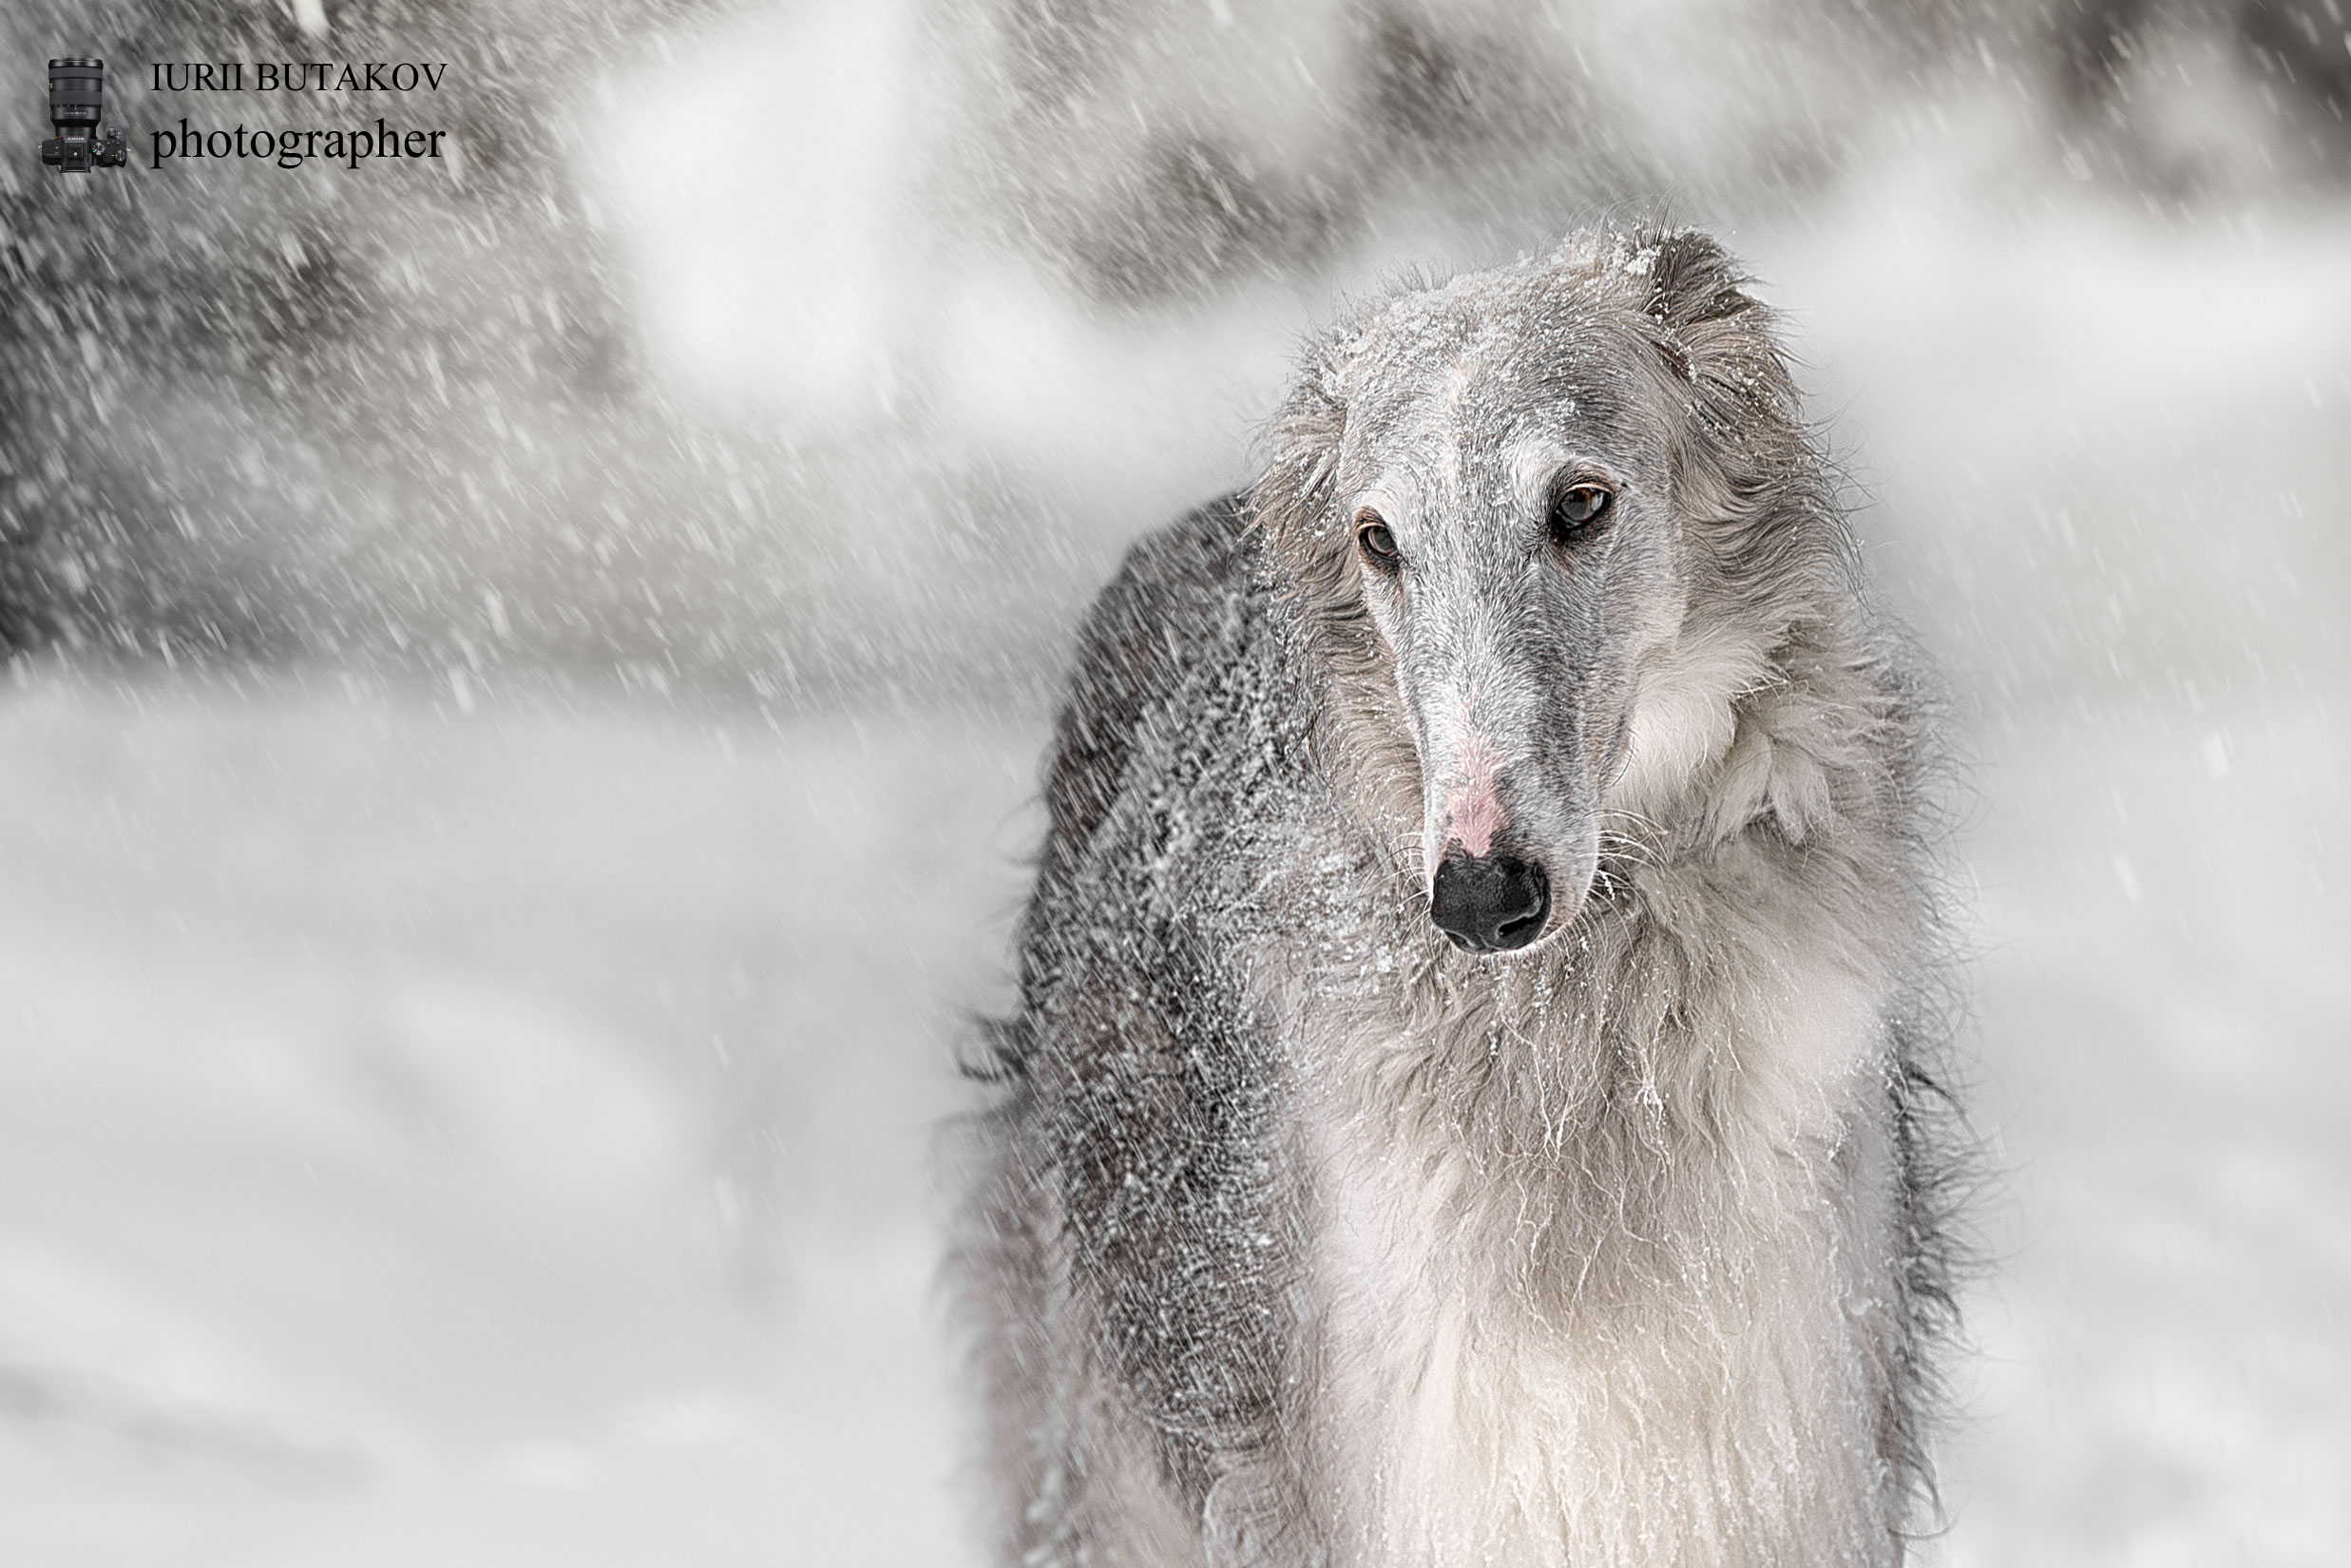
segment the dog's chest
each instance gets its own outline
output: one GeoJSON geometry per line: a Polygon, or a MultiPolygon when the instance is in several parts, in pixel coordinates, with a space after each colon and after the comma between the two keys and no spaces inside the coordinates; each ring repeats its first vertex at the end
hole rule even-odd
{"type": "MultiPolygon", "coordinates": [[[[1436,1138],[1375,1134],[1357,1118],[1327,1113],[1314,1128],[1316,1218],[1309,1272],[1315,1307],[1316,1491],[1324,1499],[1334,1565],[1692,1563],[1734,1541],[1758,1564],[1782,1561],[1787,1541],[1808,1540],[1814,1564],[1866,1560],[1866,1458],[1825,1411],[1865,1405],[1864,1374],[1850,1352],[1832,1216],[1792,1187],[1757,1193],[1781,1212],[1706,1238],[1691,1251],[1711,1266],[1644,1285],[1621,1258],[1598,1257],[1582,1282],[1558,1256],[1530,1266],[1544,1202],[1592,1200],[1593,1193],[1546,1195],[1502,1180],[1436,1138]]],[[[1588,1177],[1563,1166],[1556,1178],[1566,1187],[1588,1177]]]]}
{"type": "Polygon", "coordinates": [[[1346,1129],[1330,1126],[1317,1172],[1318,1228],[1311,1261],[1318,1306],[1321,1464],[1338,1563],[1563,1561],[1565,1515],[1554,1478],[1609,1444],[1576,1404],[1596,1373],[1590,1351],[1500,1284],[1498,1263],[1462,1245],[1466,1206],[1480,1203],[1473,1173],[1456,1157],[1421,1148],[1346,1148],[1346,1129]]]}

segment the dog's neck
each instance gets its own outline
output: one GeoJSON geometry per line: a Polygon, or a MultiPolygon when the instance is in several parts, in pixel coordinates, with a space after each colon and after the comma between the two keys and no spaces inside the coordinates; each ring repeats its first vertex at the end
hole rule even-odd
{"type": "Polygon", "coordinates": [[[1601,876],[1578,919],[1523,952],[1479,955],[1456,952],[1429,922],[1419,880],[1420,767],[1373,665],[1334,672],[1317,715],[1316,759],[1371,871],[1360,905],[1332,925],[1367,935],[1371,952],[1321,951],[1296,975],[1339,1020],[1309,1058],[1362,1092],[1364,1114],[1453,1123],[1450,1140],[1474,1157],[1504,1162],[1574,1160],[1599,1141],[1662,1170],[1676,1140],[1705,1127],[1710,1138],[1834,1141],[1845,1096],[1911,939],[1899,821],[1899,728],[1857,639],[1825,619],[1749,646],[1690,648],[1651,667],[1626,763],[1614,786],[1601,876]]]}

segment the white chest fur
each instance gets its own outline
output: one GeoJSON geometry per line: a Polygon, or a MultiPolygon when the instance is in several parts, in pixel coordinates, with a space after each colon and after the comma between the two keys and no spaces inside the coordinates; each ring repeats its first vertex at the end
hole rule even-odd
{"type": "Polygon", "coordinates": [[[1405,1094],[1360,1092],[1413,1050],[1413,1042],[1366,1038],[1324,1057],[1331,1077],[1306,1091],[1316,1225],[1309,1274],[1316,1329],[1315,1492],[1325,1502],[1336,1563],[1419,1568],[1481,1563],[1612,1568],[1654,1565],[1865,1564],[1893,1560],[1883,1514],[1869,1309],[1888,1292],[1883,1237],[1889,1162],[1867,1122],[1865,1021],[1833,1007],[1808,1022],[1843,1038],[1789,1052],[1787,1015],[1743,1034],[1754,1077],[1733,1121],[1654,1148],[1647,1169],[1564,1145],[1550,1158],[1498,1159],[1405,1094]],[[1627,1185],[1659,1183],[1628,1202],[1627,1185]]]}

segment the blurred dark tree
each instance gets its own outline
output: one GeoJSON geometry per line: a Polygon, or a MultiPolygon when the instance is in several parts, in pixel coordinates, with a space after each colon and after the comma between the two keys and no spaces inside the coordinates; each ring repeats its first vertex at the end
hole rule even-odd
{"type": "Polygon", "coordinates": [[[19,63],[0,102],[20,141],[46,133],[45,58],[70,51],[107,59],[106,121],[129,127],[133,168],[64,178],[21,157],[0,166],[0,641],[170,653],[334,646],[338,633],[282,587],[284,518],[296,513],[332,550],[354,523],[320,460],[371,451],[391,483],[433,463],[414,440],[413,410],[439,388],[493,365],[503,382],[555,400],[598,396],[624,374],[624,342],[601,258],[570,220],[580,207],[548,126],[586,61],[642,29],[700,11],[702,0],[637,0],[596,8],[455,0],[330,0],[327,37],[302,34],[288,8],[241,0],[14,0],[0,18],[0,58],[19,63]],[[453,131],[443,165],[277,168],[203,160],[149,168],[148,132],[187,120],[200,131],[245,124],[357,127],[377,118],[453,131]],[[144,67],[158,61],[449,61],[441,93],[412,96],[155,93],[144,67]]]}
{"type": "MultiPolygon", "coordinates": [[[[241,0],[13,0],[0,10],[0,110],[21,151],[0,162],[0,642],[155,654],[392,652],[476,664],[491,634],[545,657],[784,673],[870,657],[909,626],[946,648],[1029,585],[984,545],[1003,521],[1035,511],[1035,476],[924,446],[911,428],[724,431],[663,403],[636,364],[624,292],[564,126],[597,74],[642,63],[657,30],[777,9],[756,0],[326,0],[329,35],[306,37],[288,5],[241,0]],[[75,51],[110,59],[107,111],[146,163],[145,131],[177,123],[348,124],[410,109],[454,132],[443,165],[280,170],[201,162],[64,178],[39,168],[47,56],[75,51]],[[158,60],[449,60],[449,80],[428,106],[282,95],[155,94],[140,67],[158,60]],[[856,529],[791,526],[780,507],[838,519],[883,467],[928,532],[921,614],[899,561],[853,559],[856,529]]],[[[2155,203],[2341,191],[2351,167],[2345,0],[1839,0],[1649,7],[1633,0],[1462,7],[1433,0],[907,0],[948,93],[923,181],[935,266],[989,246],[1039,264],[1079,300],[1110,317],[1193,313],[1236,288],[1313,286],[1387,239],[1492,255],[1539,245],[1603,206],[1668,201],[1692,220],[1768,219],[1803,209],[1892,135],[1932,136],[1920,106],[1959,92],[2006,93],[2067,178],[2155,203]],[[2185,92],[2226,113],[2172,114],[2185,92]]],[[[724,133],[679,106],[678,157],[724,156],[724,133]]]]}

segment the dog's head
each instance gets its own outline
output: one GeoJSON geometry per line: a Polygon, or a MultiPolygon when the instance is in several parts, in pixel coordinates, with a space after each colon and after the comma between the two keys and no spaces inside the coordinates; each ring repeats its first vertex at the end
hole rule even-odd
{"type": "Polygon", "coordinates": [[[1418,755],[1421,865],[1435,924],[1460,947],[1517,949],[1567,927],[1584,906],[1600,865],[1609,813],[1654,810],[1730,740],[1730,701],[1758,676],[1771,639],[1773,581],[1817,570],[1828,530],[1818,474],[1767,318],[1724,250],[1702,234],[1683,233],[1576,240],[1554,257],[1395,296],[1321,340],[1272,431],[1273,456],[1253,496],[1278,570],[1300,601],[1325,657],[1353,678],[1351,691],[1418,755]]]}

